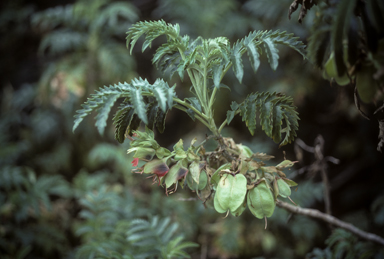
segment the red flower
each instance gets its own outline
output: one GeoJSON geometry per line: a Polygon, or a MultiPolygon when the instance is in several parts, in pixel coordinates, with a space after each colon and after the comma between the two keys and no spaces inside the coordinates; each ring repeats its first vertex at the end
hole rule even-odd
{"type": "Polygon", "coordinates": [[[139,158],[134,158],[132,162],[132,166],[134,167],[138,166],[139,160],[139,158]]]}

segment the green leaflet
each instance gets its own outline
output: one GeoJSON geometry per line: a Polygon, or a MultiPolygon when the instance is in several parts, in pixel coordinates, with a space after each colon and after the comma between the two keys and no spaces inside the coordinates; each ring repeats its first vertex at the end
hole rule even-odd
{"type": "Polygon", "coordinates": [[[223,75],[223,69],[224,65],[217,65],[213,67],[213,78],[214,86],[217,88],[219,88],[222,75],[223,75]]]}
{"type": "Polygon", "coordinates": [[[102,88],[94,94],[93,94],[91,98],[88,98],[88,101],[82,104],[82,109],[77,111],[77,114],[74,116],[75,118],[73,129],[73,132],[77,127],[81,123],[85,116],[89,115],[92,111],[96,110],[101,111],[102,115],[96,117],[96,124],[101,135],[104,131],[105,126],[107,117],[106,114],[109,114],[110,108],[114,103],[119,96],[120,98],[121,90],[119,87],[111,86],[102,88]]]}
{"type": "Polygon", "coordinates": [[[147,109],[147,116],[148,120],[147,127],[151,129],[153,129],[155,125],[158,113],[159,107],[155,102],[152,102],[148,104],[147,109]]]}
{"type": "Polygon", "coordinates": [[[252,67],[255,73],[258,69],[260,65],[260,56],[259,52],[257,48],[254,44],[250,44],[246,46],[250,62],[252,67]]]}
{"type": "Polygon", "coordinates": [[[272,69],[275,71],[278,65],[278,57],[279,59],[278,51],[275,46],[271,39],[267,38],[263,40],[264,42],[264,46],[266,54],[267,54],[268,60],[272,69]]]}
{"type": "Polygon", "coordinates": [[[281,179],[277,179],[277,183],[279,191],[279,195],[284,198],[286,198],[291,195],[291,191],[290,187],[284,180],[280,178],[281,179]]]}
{"type": "Polygon", "coordinates": [[[174,25],[168,24],[162,20],[159,21],[152,21],[148,22],[146,21],[137,23],[132,26],[127,33],[126,41],[127,43],[127,48],[130,44],[131,47],[130,50],[131,55],[134,46],[139,38],[144,34],[146,34],[145,42],[144,42],[142,50],[143,51],[149,46],[153,40],[162,35],[166,35],[174,39],[179,37],[179,24],[174,25]]]}
{"type": "Polygon", "coordinates": [[[273,108],[273,113],[272,117],[273,119],[272,138],[273,139],[275,143],[279,143],[281,140],[281,128],[283,117],[283,111],[281,106],[275,105],[273,108]]]}
{"type": "Polygon", "coordinates": [[[173,105],[173,99],[175,96],[174,87],[170,88],[167,83],[160,79],[156,80],[154,84],[149,84],[147,80],[140,79],[133,79],[130,84],[126,83],[121,83],[107,87],[103,87],[98,90],[82,105],[82,109],[78,110],[74,120],[73,132],[85,117],[93,111],[98,111],[96,118],[96,125],[101,135],[105,128],[107,119],[110,112],[111,108],[119,98],[125,98],[124,102],[119,107],[113,119],[116,128],[115,137],[121,144],[123,142],[125,133],[131,135],[133,130],[137,129],[142,121],[151,128],[156,126],[160,132],[164,131],[166,114],[173,105]],[[165,106],[165,112],[163,109],[165,106]]]}
{"type": "Polygon", "coordinates": [[[136,113],[141,120],[146,124],[148,124],[148,119],[147,117],[145,104],[143,98],[141,89],[140,88],[132,91],[130,97],[130,101],[132,104],[134,108],[136,113]]]}
{"type": "Polygon", "coordinates": [[[156,98],[160,108],[165,112],[167,107],[167,101],[166,90],[165,88],[161,88],[159,87],[160,88],[155,88],[154,87],[153,92],[156,98]]]}
{"type": "Polygon", "coordinates": [[[293,141],[296,135],[296,131],[298,128],[298,114],[295,109],[292,98],[280,94],[263,92],[261,93],[256,93],[250,94],[239,106],[235,103],[232,104],[236,111],[231,111],[227,112],[227,120],[232,118],[235,112],[239,112],[246,124],[251,134],[253,135],[255,131],[257,122],[256,120],[257,116],[257,112],[259,112],[260,124],[265,133],[277,143],[281,141],[280,146],[287,144],[293,141]],[[282,141],[282,133],[286,134],[282,141]],[[282,128],[283,122],[285,122],[285,128],[282,128]]]}
{"type": "Polygon", "coordinates": [[[235,44],[234,44],[232,53],[231,60],[233,66],[233,70],[235,74],[236,77],[241,84],[242,80],[244,73],[242,60],[242,56],[241,49],[242,45],[239,41],[235,44]]]}
{"type": "Polygon", "coordinates": [[[258,218],[261,219],[265,217],[269,217],[273,214],[275,207],[275,203],[273,195],[269,189],[268,184],[264,181],[262,181],[262,182],[252,189],[248,191],[247,199],[247,203],[248,207],[253,215],[258,218]]]}
{"type": "MultiPolygon", "coordinates": [[[[123,103],[119,108],[119,109],[114,116],[113,119],[115,126],[115,138],[119,143],[123,143],[125,138],[125,134],[127,129],[131,123],[134,114],[134,110],[131,105],[127,104],[129,105],[123,103]]],[[[135,129],[132,130],[136,130],[136,127],[135,129]]],[[[130,132],[127,133],[130,134],[130,132]]]]}
{"type": "Polygon", "coordinates": [[[299,185],[298,184],[292,180],[285,178],[281,178],[291,187],[299,185]]]}
{"type": "Polygon", "coordinates": [[[227,175],[222,176],[217,187],[216,196],[217,196],[216,200],[224,210],[228,210],[228,209],[232,212],[236,211],[243,203],[247,191],[246,184],[247,186],[247,181],[244,175],[240,174],[233,176],[229,174],[225,174],[227,175]]]}

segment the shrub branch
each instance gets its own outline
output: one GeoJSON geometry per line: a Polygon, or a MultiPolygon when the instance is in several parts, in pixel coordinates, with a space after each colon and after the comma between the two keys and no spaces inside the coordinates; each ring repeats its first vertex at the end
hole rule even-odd
{"type": "Polygon", "coordinates": [[[277,200],[276,205],[290,212],[303,215],[314,218],[319,219],[333,225],[344,229],[350,232],[363,239],[374,242],[383,246],[384,246],[384,239],[381,237],[375,234],[363,231],[357,228],[351,224],[340,220],[333,216],[319,211],[314,209],[309,209],[291,205],[285,202],[277,200]]]}

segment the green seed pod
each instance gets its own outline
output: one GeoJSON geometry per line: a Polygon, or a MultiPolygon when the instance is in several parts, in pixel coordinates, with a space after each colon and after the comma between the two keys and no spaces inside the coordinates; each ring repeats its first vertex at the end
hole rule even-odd
{"type": "Polygon", "coordinates": [[[373,75],[375,72],[375,68],[372,66],[364,66],[356,75],[356,86],[359,96],[363,102],[368,103],[372,101],[376,92],[378,88],[377,82],[374,80],[373,75]]]}
{"type": "Polygon", "coordinates": [[[248,191],[247,200],[247,205],[253,215],[258,218],[261,219],[265,217],[269,217],[273,214],[275,207],[275,203],[273,195],[265,181],[262,181],[254,188],[248,191]]]}
{"type": "Polygon", "coordinates": [[[324,68],[328,77],[333,78],[338,76],[337,72],[336,61],[335,63],[334,53],[332,52],[329,58],[326,63],[325,62],[324,68]]]}
{"type": "Polygon", "coordinates": [[[214,199],[214,206],[215,210],[219,213],[225,213],[228,211],[226,210],[222,207],[218,201],[218,196],[216,191],[214,199]]]}
{"type": "Polygon", "coordinates": [[[199,182],[200,173],[200,169],[199,162],[193,161],[189,166],[189,170],[193,180],[198,184],[199,182]]]}
{"type": "Polygon", "coordinates": [[[289,186],[284,180],[280,178],[280,179],[277,180],[277,184],[279,189],[279,195],[284,198],[286,198],[291,195],[291,190],[289,186]]]}
{"type": "Polygon", "coordinates": [[[337,84],[341,86],[344,86],[349,84],[350,82],[350,80],[346,72],[344,75],[340,77],[338,76],[334,78],[337,84]]]}
{"type": "Polygon", "coordinates": [[[198,186],[198,190],[203,190],[206,186],[208,182],[208,177],[205,171],[203,169],[200,174],[200,177],[198,186]]]}
{"type": "Polygon", "coordinates": [[[223,209],[226,210],[230,209],[232,211],[236,211],[242,204],[244,200],[247,190],[246,186],[247,182],[245,176],[241,174],[237,174],[235,177],[229,174],[225,174],[221,179],[217,187],[217,200],[220,204],[223,209]]]}
{"type": "Polygon", "coordinates": [[[237,207],[239,208],[234,211],[231,211],[231,214],[236,217],[240,216],[243,213],[247,206],[246,200],[245,198],[241,206],[237,207]]]}

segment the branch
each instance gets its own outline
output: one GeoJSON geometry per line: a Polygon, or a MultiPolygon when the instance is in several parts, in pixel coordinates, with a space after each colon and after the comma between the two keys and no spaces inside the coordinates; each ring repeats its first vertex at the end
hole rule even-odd
{"type": "Polygon", "coordinates": [[[367,240],[372,241],[383,246],[384,246],[384,239],[377,235],[363,231],[357,228],[351,224],[345,222],[338,219],[333,216],[326,214],[314,209],[308,209],[295,206],[288,204],[288,203],[277,200],[276,205],[290,212],[307,216],[319,219],[333,225],[344,229],[354,234],[359,237],[367,240]]]}

